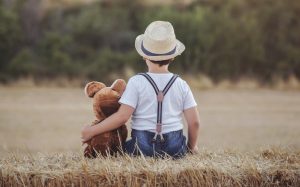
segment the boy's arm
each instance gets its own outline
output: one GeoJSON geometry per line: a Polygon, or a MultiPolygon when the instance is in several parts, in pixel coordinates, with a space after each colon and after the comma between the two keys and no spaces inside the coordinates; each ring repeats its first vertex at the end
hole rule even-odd
{"type": "Polygon", "coordinates": [[[197,152],[197,144],[199,131],[200,125],[199,114],[197,108],[198,107],[194,107],[184,110],[184,115],[188,125],[188,146],[192,152],[197,152]]]}
{"type": "Polygon", "coordinates": [[[99,134],[113,130],[119,127],[123,124],[127,122],[133,113],[135,109],[134,108],[130,106],[122,103],[118,111],[99,123],[99,124],[92,126],[88,125],[83,128],[81,132],[82,137],[82,141],[83,143],[86,142],[94,136],[99,134]]]}

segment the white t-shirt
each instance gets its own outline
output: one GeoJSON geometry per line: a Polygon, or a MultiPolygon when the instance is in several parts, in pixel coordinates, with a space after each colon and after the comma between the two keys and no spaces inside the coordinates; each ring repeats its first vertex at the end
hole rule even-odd
{"type": "MultiPolygon", "coordinates": [[[[135,75],[129,79],[125,90],[122,96],[119,101],[119,103],[128,105],[136,109],[135,110],[132,116],[132,129],[141,130],[145,130],[155,132],[157,120],[157,97],[155,92],[152,86],[144,76],[140,75],[135,75]]],[[[183,129],[182,115],[181,115],[183,111],[189,108],[197,106],[194,98],[189,86],[185,81],[178,77],[173,84],[167,93],[164,97],[162,111],[162,133],[167,133],[173,131],[183,129]]],[[[173,75],[173,73],[148,73],[156,84],[159,90],[163,90],[173,75]]]]}

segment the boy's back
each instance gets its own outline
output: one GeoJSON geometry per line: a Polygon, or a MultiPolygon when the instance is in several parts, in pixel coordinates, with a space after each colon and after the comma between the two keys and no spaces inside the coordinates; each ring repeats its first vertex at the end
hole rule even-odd
{"type": "MultiPolygon", "coordinates": [[[[158,104],[156,98],[156,94],[152,86],[149,82],[144,76],[140,75],[136,75],[129,79],[126,89],[121,98],[119,102],[123,104],[126,104],[136,109],[135,110],[132,116],[132,129],[141,130],[146,130],[152,132],[156,132],[157,106],[158,104]]],[[[190,88],[186,82],[179,77],[178,77],[170,88],[166,95],[164,97],[162,111],[163,115],[162,122],[162,133],[164,134],[169,132],[178,130],[183,129],[182,118],[182,112],[187,109],[193,107],[197,105],[194,99],[190,88]]],[[[164,88],[172,77],[174,73],[150,73],[146,73],[153,79],[159,90],[163,90],[164,88]]]]}

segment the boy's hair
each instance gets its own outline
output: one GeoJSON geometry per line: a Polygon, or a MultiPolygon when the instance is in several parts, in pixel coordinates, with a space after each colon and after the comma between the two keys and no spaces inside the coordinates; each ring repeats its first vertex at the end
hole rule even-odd
{"type": "Polygon", "coordinates": [[[164,60],[158,61],[150,60],[152,63],[157,64],[161,67],[165,65],[167,65],[173,61],[175,59],[166,59],[168,60],[164,60]]]}

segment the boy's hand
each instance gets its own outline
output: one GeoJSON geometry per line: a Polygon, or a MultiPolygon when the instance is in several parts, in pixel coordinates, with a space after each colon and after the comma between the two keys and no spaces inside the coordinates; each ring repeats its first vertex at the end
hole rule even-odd
{"type": "Polygon", "coordinates": [[[81,132],[81,136],[82,142],[83,144],[90,140],[93,136],[91,129],[92,129],[90,125],[86,125],[82,128],[81,132]]]}
{"type": "Polygon", "coordinates": [[[198,154],[199,152],[198,148],[199,147],[195,146],[192,148],[188,146],[189,150],[191,154],[198,154]]]}

